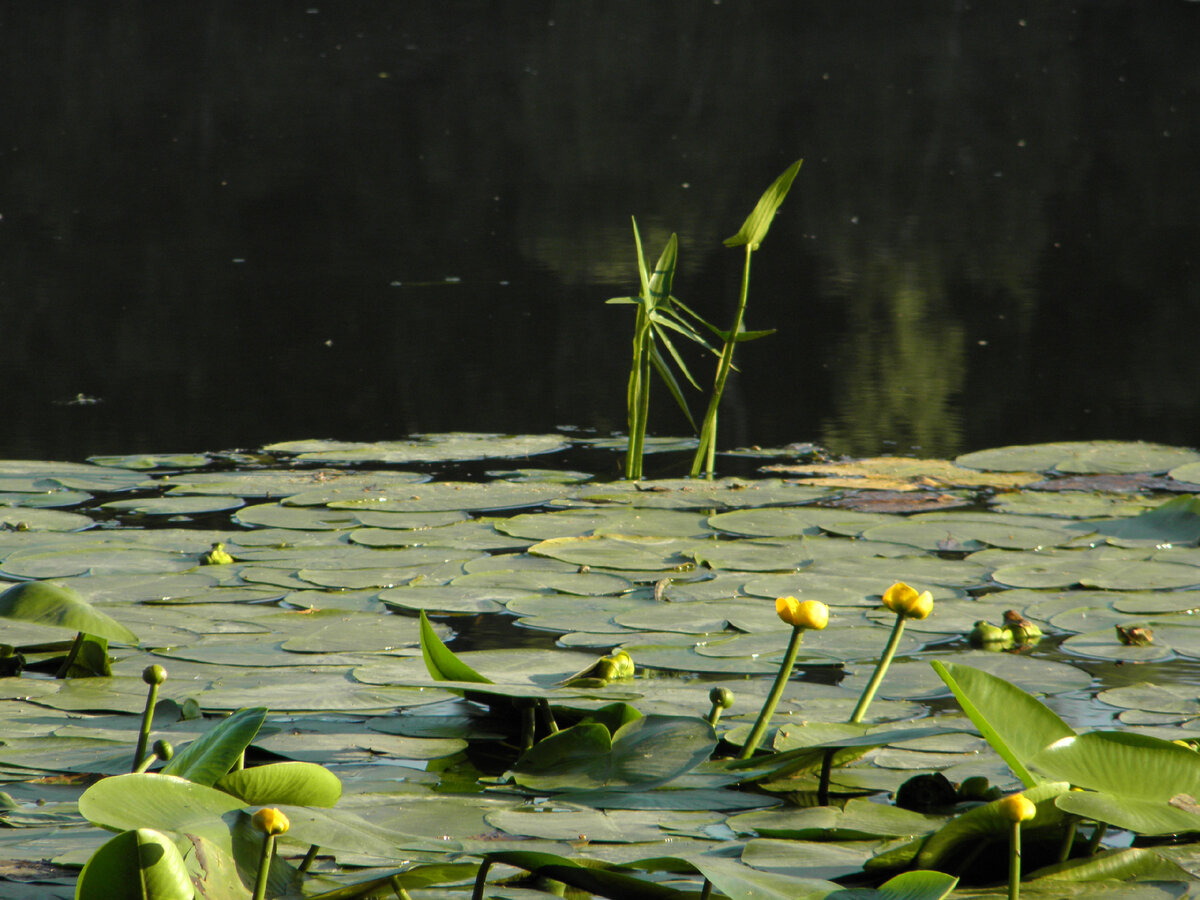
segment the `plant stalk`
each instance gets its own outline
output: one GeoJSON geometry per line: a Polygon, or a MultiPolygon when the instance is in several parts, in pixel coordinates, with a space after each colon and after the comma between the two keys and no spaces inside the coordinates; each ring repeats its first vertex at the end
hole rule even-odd
{"type": "Polygon", "coordinates": [[[829,790],[831,775],[832,765],[836,751],[836,748],[829,748],[823,754],[817,793],[817,802],[819,806],[829,806],[829,790]]]}
{"type": "Polygon", "coordinates": [[[1057,859],[1058,864],[1064,862],[1070,857],[1080,820],[1079,816],[1073,814],[1069,814],[1066,819],[1064,832],[1057,859]]]}
{"type": "Polygon", "coordinates": [[[793,632],[786,650],[784,659],[777,674],[771,690],[747,739],[738,758],[747,759],[753,754],[761,740],[781,697],[796,659],[803,634],[804,628],[793,627],[793,632]]]}
{"type": "Polygon", "coordinates": [[[479,868],[470,900],[482,900],[488,872],[491,866],[492,861],[488,856],[484,856],[479,868]]]}
{"type": "Polygon", "coordinates": [[[66,657],[55,675],[56,679],[65,679],[72,665],[77,657],[83,641],[84,636],[84,632],[78,632],[66,657]]]}
{"type": "Polygon", "coordinates": [[[897,649],[904,629],[905,619],[902,614],[897,614],[897,619],[883,653],[869,682],[862,693],[849,721],[856,724],[862,721],[872,700],[888,669],[897,649]]]}
{"type": "Polygon", "coordinates": [[[310,847],[297,867],[297,872],[304,873],[310,869],[316,858],[319,850],[319,845],[311,843],[310,847]]]}
{"type": "Polygon", "coordinates": [[[151,682],[148,686],[147,699],[141,722],[139,737],[134,756],[133,772],[145,771],[150,763],[147,750],[159,685],[151,682]]]}
{"type": "Polygon", "coordinates": [[[1095,855],[1107,830],[1107,823],[1103,822],[1097,822],[1094,830],[1090,838],[1087,849],[1087,854],[1089,857],[1095,855]]]}
{"type": "Polygon", "coordinates": [[[1009,862],[1009,883],[1008,896],[1009,900],[1018,900],[1021,874],[1021,824],[1020,821],[1011,823],[1009,862]]]}
{"type": "Polygon", "coordinates": [[[275,835],[265,832],[253,895],[253,900],[265,900],[265,896],[271,860],[274,853],[275,835]]]}
{"type": "Polygon", "coordinates": [[[398,900],[412,900],[411,896],[403,886],[398,876],[393,876],[390,880],[390,885],[398,900]]]}
{"type": "Polygon", "coordinates": [[[713,479],[715,469],[715,450],[718,406],[732,365],[737,335],[741,332],[748,295],[750,268],[753,246],[747,242],[743,275],[736,314],[729,336],[723,348],[714,384],[713,392],[701,427],[699,444],[690,471],[692,477],[698,476],[703,468],[707,478],[713,479]]]}
{"type": "Polygon", "coordinates": [[[709,900],[713,890],[713,884],[706,876],[699,896],[699,900],[709,900]]]}

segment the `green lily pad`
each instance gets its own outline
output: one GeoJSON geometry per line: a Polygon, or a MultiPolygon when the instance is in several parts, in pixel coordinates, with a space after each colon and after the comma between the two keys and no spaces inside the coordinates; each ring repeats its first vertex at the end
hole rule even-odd
{"type": "Polygon", "coordinates": [[[199,515],[241,508],[245,502],[241,497],[216,495],[189,495],[176,497],[157,497],[111,501],[103,504],[101,508],[142,515],[167,515],[172,516],[199,515]]]}
{"type": "Polygon", "coordinates": [[[1093,441],[1089,442],[1067,442],[1005,447],[979,451],[959,456],[955,461],[959,466],[994,471],[1057,471],[1067,473],[1159,473],[1200,460],[1200,454],[1188,449],[1141,442],[1093,441]]]}
{"type": "Polygon", "coordinates": [[[96,523],[84,514],[52,509],[22,507],[0,506],[0,527],[18,531],[39,532],[73,532],[89,528],[96,523]]]}
{"type": "Polygon", "coordinates": [[[454,482],[436,482],[408,487],[404,491],[390,492],[386,497],[370,497],[329,501],[328,506],[333,509],[357,511],[411,512],[452,511],[490,511],[539,506],[568,495],[571,486],[533,483],[525,484],[499,481],[490,483],[454,482]]]}
{"type": "Polygon", "coordinates": [[[567,448],[569,443],[553,435],[524,435],[510,436],[476,433],[446,433],[414,436],[412,440],[365,443],[316,440],[294,441],[272,444],[262,448],[268,452],[290,455],[304,461],[351,463],[378,462],[392,464],[421,463],[529,456],[554,452],[567,448]]]}

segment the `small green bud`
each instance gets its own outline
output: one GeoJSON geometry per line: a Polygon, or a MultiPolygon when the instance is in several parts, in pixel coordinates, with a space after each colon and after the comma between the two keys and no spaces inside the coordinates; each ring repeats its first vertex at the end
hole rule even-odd
{"type": "Polygon", "coordinates": [[[1000,650],[1012,645],[1013,635],[1007,630],[991,624],[984,620],[977,620],[968,638],[972,646],[993,650],[1000,650]]]}
{"type": "Polygon", "coordinates": [[[142,676],[142,680],[149,685],[161,685],[167,678],[167,671],[162,665],[154,664],[143,669],[142,676]]]}
{"type": "Polygon", "coordinates": [[[171,760],[174,754],[173,745],[169,742],[161,739],[155,741],[152,747],[152,751],[157,758],[165,762],[171,760]]]}
{"type": "Polygon", "coordinates": [[[1021,615],[1018,611],[1009,609],[1004,614],[1004,629],[1012,635],[1013,642],[1019,645],[1025,645],[1035,643],[1043,636],[1041,629],[1033,622],[1021,615]]]}
{"type": "Polygon", "coordinates": [[[634,661],[629,653],[623,649],[618,649],[611,656],[616,665],[618,678],[630,678],[634,676],[636,671],[636,667],[634,661]]]}
{"type": "Polygon", "coordinates": [[[712,704],[721,709],[728,709],[734,704],[734,693],[726,687],[718,687],[712,689],[709,696],[712,704]]]}
{"type": "Polygon", "coordinates": [[[990,788],[989,780],[984,776],[973,776],[966,779],[957,787],[958,800],[977,801],[985,800],[990,788]]]}

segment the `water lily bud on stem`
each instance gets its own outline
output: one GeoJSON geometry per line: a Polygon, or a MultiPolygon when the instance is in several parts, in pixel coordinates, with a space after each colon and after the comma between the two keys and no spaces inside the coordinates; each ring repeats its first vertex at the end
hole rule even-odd
{"type": "Polygon", "coordinates": [[[709,724],[715,727],[723,710],[730,708],[733,704],[734,700],[734,695],[732,691],[724,687],[714,687],[710,692],[710,699],[712,706],[707,720],[709,724]]]}
{"type": "Polygon", "coordinates": [[[828,606],[815,600],[801,601],[791,596],[778,598],[776,602],[776,611],[782,621],[792,626],[793,630],[785,655],[771,690],[738,758],[745,759],[750,757],[757,747],[777,706],[796,659],[803,634],[806,630],[822,630],[827,626],[829,618],[828,606]]]}
{"type": "Polygon", "coordinates": [[[284,834],[288,831],[290,824],[285,814],[275,808],[262,808],[252,815],[252,824],[264,833],[264,837],[257,876],[252,900],[265,900],[265,894],[271,860],[274,854],[275,836],[284,834]]]}
{"type": "Polygon", "coordinates": [[[137,744],[133,760],[132,772],[144,771],[147,757],[146,752],[149,740],[154,708],[156,703],[158,688],[167,679],[167,672],[163,666],[155,664],[143,668],[142,679],[148,686],[147,700],[144,710],[137,744]]]}
{"type": "Polygon", "coordinates": [[[1036,805],[1021,793],[1009,795],[996,802],[998,810],[1003,817],[1011,823],[1010,838],[1009,873],[1009,900],[1018,900],[1021,871],[1020,867],[1021,849],[1021,824],[1034,818],[1037,813],[1036,805]]]}
{"type": "Polygon", "coordinates": [[[896,652],[907,619],[923,619],[929,616],[933,608],[932,594],[928,591],[920,592],[902,582],[897,582],[885,591],[882,598],[884,607],[896,613],[896,620],[891,635],[873,675],[863,692],[850,719],[851,724],[861,722],[896,652]]]}

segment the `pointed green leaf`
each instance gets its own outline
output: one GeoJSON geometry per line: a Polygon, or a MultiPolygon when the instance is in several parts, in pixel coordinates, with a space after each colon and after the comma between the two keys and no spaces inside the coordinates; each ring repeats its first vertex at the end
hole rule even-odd
{"type": "Polygon", "coordinates": [[[676,268],[678,248],[677,236],[673,233],[659,258],[649,279],[646,295],[649,299],[648,309],[652,310],[667,301],[670,295],[676,268]]]}
{"type": "Polygon", "coordinates": [[[150,773],[140,773],[107,777],[89,787],[78,800],[80,814],[95,825],[114,830],[122,830],[150,827],[160,830],[202,835],[227,848],[231,845],[228,827],[221,816],[245,806],[240,799],[218,790],[173,776],[150,773]]]}
{"type": "Polygon", "coordinates": [[[471,682],[489,684],[493,682],[459,660],[455,654],[447,648],[434,631],[424,610],[420,610],[420,642],[423,658],[430,675],[434,680],[443,681],[471,682]]]}
{"type": "Polygon", "coordinates": [[[230,771],[257,734],[265,718],[267,710],[264,706],[237,710],[199,738],[187,744],[159,771],[164,775],[173,775],[195,783],[210,786],[230,771]]]}
{"type": "Polygon", "coordinates": [[[333,807],[342,794],[342,782],[324,766],[307,762],[288,761],[232,771],[218,780],[214,786],[243,800],[247,805],[256,806],[285,804],[307,806],[333,807]]]}
{"type": "Polygon", "coordinates": [[[51,582],[37,581],[17,584],[0,594],[0,617],[22,620],[37,624],[64,628],[97,636],[121,643],[136,644],[139,640],[133,632],[90,604],[73,588],[51,582]]]}
{"type": "Polygon", "coordinates": [[[749,244],[752,250],[757,248],[766,235],[776,212],[786,196],[803,160],[797,160],[782,173],[764,193],[737,233],[724,241],[725,246],[732,247],[749,244]]]}
{"type": "Polygon", "coordinates": [[[1039,752],[1061,738],[1074,736],[1075,732],[1052,711],[1034,697],[1002,678],[961,664],[946,664],[934,659],[930,664],[954,694],[964,711],[986,739],[1027,788],[1041,782],[1025,765],[1039,752]]]}
{"type": "Polygon", "coordinates": [[[95,852],[81,871],[76,889],[75,900],[192,900],[195,892],[183,858],[173,841],[161,832],[146,827],[121,833],[107,842],[95,852]]]}
{"type": "Polygon", "coordinates": [[[1075,786],[1150,799],[1167,800],[1182,792],[1200,798],[1200,754],[1169,741],[1133,732],[1095,731],[1055,741],[1034,757],[1032,765],[1052,778],[1069,781],[1075,786]]]}

